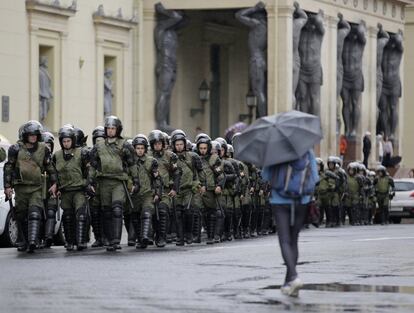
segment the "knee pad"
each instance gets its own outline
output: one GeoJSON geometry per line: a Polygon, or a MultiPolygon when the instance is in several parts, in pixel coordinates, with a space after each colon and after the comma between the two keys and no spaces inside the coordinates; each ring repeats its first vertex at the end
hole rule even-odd
{"type": "Polygon", "coordinates": [[[55,211],[49,208],[47,211],[47,219],[54,219],[55,217],[55,211]]]}
{"type": "Polygon", "coordinates": [[[86,221],[87,219],[86,210],[87,209],[83,207],[79,209],[77,213],[77,217],[78,221],[86,221]]]}
{"type": "Polygon", "coordinates": [[[29,207],[28,218],[30,220],[39,220],[41,219],[41,215],[40,212],[41,208],[37,207],[31,207],[30,209],[29,207]]]}
{"type": "Polygon", "coordinates": [[[112,211],[113,217],[118,218],[122,218],[123,209],[122,206],[119,205],[115,205],[112,207],[112,211]]]}
{"type": "Polygon", "coordinates": [[[158,207],[158,209],[159,213],[163,214],[167,214],[169,209],[167,205],[163,203],[160,203],[158,207]]]}
{"type": "Polygon", "coordinates": [[[146,209],[144,208],[141,213],[141,218],[144,219],[149,219],[151,217],[151,213],[149,209],[146,209]]]}

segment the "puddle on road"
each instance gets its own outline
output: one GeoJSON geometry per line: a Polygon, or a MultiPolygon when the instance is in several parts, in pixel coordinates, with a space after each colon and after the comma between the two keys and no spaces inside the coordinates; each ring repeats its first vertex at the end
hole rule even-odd
{"type": "Polygon", "coordinates": [[[308,304],[289,302],[284,302],[270,299],[262,301],[248,301],[242,302],[246,304],[260,305],[275,306],[285,311],[313,313],[327,312],[328,313],[337,312],[335,313],[344,312],[356,312],[360,313],[373,312],[386,312],[395,311],[399,309],[413,309],[409,306],[399,305],[374,305],[370,304],[366,305],[348,304],[326,304],[306,303],[308,304]]]}
{"type": "MultiPolygon", "coordinates": [[[[353,284],[331,283],[325,284],[304,284],[303,290],[325,291],[332,292],[362,292],[385,293],[399,293],[414,294],[414,286],[403,286],[381,285],[373,285],[353,284]]],[[[263,289],[280,289],[281,285],[273,285],[262,288],[263,289]]]]}

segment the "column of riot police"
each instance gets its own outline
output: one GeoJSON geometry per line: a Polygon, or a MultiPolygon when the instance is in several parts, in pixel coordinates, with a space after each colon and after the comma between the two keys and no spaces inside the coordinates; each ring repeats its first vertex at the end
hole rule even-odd
{"type": "Polygon", "coordinates": [[[220,137],[213,140],[206,134],[200,133],[192,144],[183,130],[175,130],[169,135],[159,130],[152,130],[148,136],[140,134],[131,139],[122,138],[122,124],[119,118],[110,115],[105,120],[104,126],[94,128],[92,135],[93,147],[87,147],[85,132],[69,123],[60,128],[57,139],[61,149],[56,149],[55,138],[50,132],[46,132],[38,121],[31,120],[20,127],[18,141],[9,148],[7,161],[4,168],[4,185],[7,199],[12,199],[15,193],[12,215],[17,224],[18,233],[17,250],[32,252],[36,249],[53,246],[57,220],[61,220],[65,239],[65,246],[68,251],[86,249],[92,228],[95,240],[91,247],[105,247],[109,251],[120,249],[122,231],[124,226],[128,234],[128,245],[143,249],[150,245],[161,247],[171,243],[181,246],[204,241],[209,244],[264,235],[276,231],[268,201],[270,194],[269,184],[261,179],[260,169],[251,164],[246,164],[233,158],[233,146],[220,137]]]}

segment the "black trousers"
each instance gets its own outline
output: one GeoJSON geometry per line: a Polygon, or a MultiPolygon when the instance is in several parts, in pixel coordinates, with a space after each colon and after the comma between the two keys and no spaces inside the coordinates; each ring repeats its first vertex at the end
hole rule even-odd
{"type": "Polygon", "coordinates": [[[294,222],[291,226],[291,205],[272,205],[272,208],[275,213],[276,220],[279,240],[282,256],[285,262],[287,269],[285,280],[285,284],[293,280],[297,277],[296,267],[299,255],[298,248],[298,243],[299,233],[303,226],[306,218],[308,209],[306,205],[296,204],[294,211],[294,222]]]}

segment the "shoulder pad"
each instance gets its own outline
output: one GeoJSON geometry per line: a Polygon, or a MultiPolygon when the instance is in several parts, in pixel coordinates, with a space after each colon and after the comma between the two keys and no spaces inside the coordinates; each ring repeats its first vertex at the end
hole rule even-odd
{"type": "Polygon", "coordinates": [[[158,166],[158,162],[154,157],[150,157],[151,163],[153,167],[156,166],[158,166]]]}
{"type": "Polygon", "coordinates": [[[17,153],[18,153],[20,149],[20,145],[18,144],[13,144],[15,145],[11,145],[8,150],[8,152],[9,156],[13,155],[17,155],[17,153]]]}
{"type": "Polygon", "coordinates": [[[177,154],[174,153],[174,152],[167,150],[167,155],[169,155],[171,161],[175,163],[176,162],[178,161],[178,157],[177,154]]]}
{"type": "Polygon", "coordinates": [[[81,155],[83,158],[87,158],[92,150],[92,148],[88,147],[82,147],[81,150],[81,155]]]}
{"type": "Polygon", "coordinates": [[[233,165],[229,162],[228,161],[224,161],[224,162],[223,166],[224,165],[223,169],[224,167],[224,172],[227,174],[234,174],[234,169],[233,165]]]}

